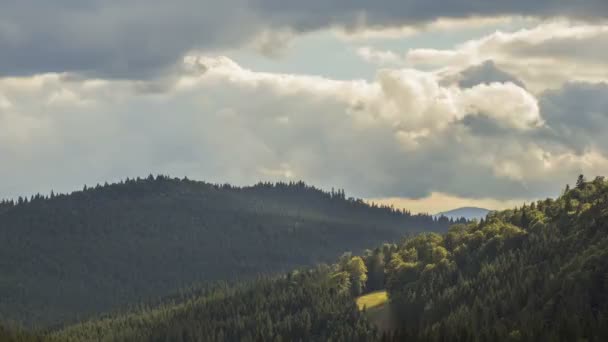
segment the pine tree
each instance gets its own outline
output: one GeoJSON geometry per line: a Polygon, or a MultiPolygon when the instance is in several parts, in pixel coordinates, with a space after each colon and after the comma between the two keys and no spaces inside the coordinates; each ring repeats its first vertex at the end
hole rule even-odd
{"type": "Polygon", "coordinates": [[[586,180],[583,174],[580,174],[578,178],[576,184],[576,188],[580,190],[582,190],[584,188],[586,181],[586,180]]]}

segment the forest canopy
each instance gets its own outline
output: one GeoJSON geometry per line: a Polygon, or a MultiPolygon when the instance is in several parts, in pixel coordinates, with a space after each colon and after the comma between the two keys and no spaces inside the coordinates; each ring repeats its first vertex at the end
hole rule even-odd
{"type": "Polygon", "coordinates": [[[143,302],[150,302],[197,283],[225,280],[246,280],[258,275],[284,272],[298,267],[333,261],[345,251],[361,252],[365,247],[423,230],[446,231],[451,221],[368,204],[359,199],[347,198],[343,190],[323,191],[300,182],[282,183],[260,183],[254,186],[242,187],[172,178],[160,175],[85,188],[70,194],[37,195],[27,198],[0,202],[0,320],[15,320],[27,325],[42,326],[73,321],[99,313],[122,309],[143,302]]]}
{"type": "MultiPolygon", "coordinates": [[[[590,182],[581,177],[574,188],[566,187],[562,196],[526,204],[514,209],[490,213],[484,221],[454,224],[444,233],[429,232],[405,236],[397,243],[384,243],[360,253],[345,253],[332,264],[321,264],[313,268],[299,268],[281,275],[260,277],[246,282],[209,284],[195,287],[163,300],[159,305],[144,305],[134,309],[44,331],[39,336],[21,335],[25,338],[53,341],[347,341],[605,341],[608,337],[608,182],[599,176],[590,182]],[[390,317],[392,328],[388,329],[368,313],[368,307],[357,307],[357,297],[374,292],[384,299],[381,309],[390,317]]],[[[24,334],[14,329],[12,335],[24,334]]]]}

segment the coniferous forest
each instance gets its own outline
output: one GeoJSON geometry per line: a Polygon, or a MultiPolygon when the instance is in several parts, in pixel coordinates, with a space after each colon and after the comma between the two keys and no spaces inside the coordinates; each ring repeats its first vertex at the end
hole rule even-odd
{"type": "Polygon", "coordinates": [[[261,275],[270,275],[333,260],[345,251],[360,251],[369,246],[396,239],[406,234],[425,230],[446,231],[450,221],[366,204],[360,200],[346,197],[343,190],[322,191],[302,183],[262,183],[249,187],[234,187],[159,176],[142,179],[133,179],[110,185],[99,185],[69,194],[38,195],[0,203],[0,321],[16,321],[31,327],[41,327],[80,320],[101,313],[154,301],[197,283],[244,280],[261,275]]]}
{"type": "Polygon", "coordinates": [[[525,204],[515,209],[492,213],[479,222],[455,223],[445,233],[424,233],[403,237],[399,242],[380,244],[359,254],[345,253],[333,263],[295,269],[282,274],[263,276],[240,282],[215,282],[185,288],[152,304],[143,304],[75,324],[64,324],[30,333],[18,328],[0,328],[0,338],[9,341],[604,341],[608,339],[608,182],[600,177],[587,181],[581,176],[573,189],[567,187],[561,197],[525,204]],[[370,292],[386,289],[388,297],[385,309],[390,317],[390,330],[380,326],[366,309],[356,307],[355,298],[370,292]]]}

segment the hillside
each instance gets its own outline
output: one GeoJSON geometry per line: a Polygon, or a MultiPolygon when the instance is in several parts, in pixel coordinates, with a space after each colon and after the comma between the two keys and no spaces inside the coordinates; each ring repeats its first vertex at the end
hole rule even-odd
{"type": "Polygon", "coordinates": [[[232,288],[210,291],[154,309],[143,309],[132,313],[84,323],[54,332],[51,340],[86,341],[138,341],[161,340],[184,341],[281,341],[298,339],[305,341],[432,341],[606,341],[608,337],[608,183],[602,177],[590,182],[580,181],[575,189],[569,189],[558,199],[549,199],[511,210],[492,213],[484,222],[455,225],[445,234],[426,233],[404,239],[398,244],[386,244],[357,256],[345,254],[335,264],[306,271],[294,271],[282,277],[260,280],[232,288]],[[381,288],[387,289],[391,313],[372,310],[385,304],[381,288]],[[360,306],[371,305],[370,312],[359,312],[355,304],[356,297],[360,306]],[[387,321],[398,329],[386,333],[387,321]]]}
{"type": "Polygon", "coordinates": [[[396,340],[422,340],[427,341],[456,340],[571,341],[606,341],[608,336],[608,183],[601,176],[588,183],[580,176],[575,189],[566,189],[563,196],[555,200],[549,199],[518,208],[490,214],[484,222],[450,227],[448,234],[424,234],[407,240],[400,246],[387,265],[387,286],[392,305],[400,327],[396,340]]]}
{"type": "Polygon", "coordinates": [[[74,325],[53,333],[47,340],[54,342],[123,341],[137,342],[154,341],[205,341],[211,342],[234,341],[242,342],[265,341],[372,341],[377,338],[376,330],[360,313],[348,292],[341,291],[345,284],[334,276],[330,267],[321,266],[314,269],[291,272],[283,277],[259,279],[253,282],[239,284],[235,286],[198,290],[196,295],[179,299],[173,303],[74,325]]]}
{"type": "Polygon", "coordinates": [[[221,280],[244,279],[260,274],[281,272],[298,267],[332,260],[346,250],[361,251],[364,247],[424,229],[439,231],[446,230],[449,222],[435,220],[431,217],[367,205],[361,200],[347,199],[343,191],[324,192],[301,183],[260,184],[242,188],[158,176],[84,189],[67,195],[35,196],[29,200],[20,199],[15,203],[5,201],[0,204],[0,320],[15,320],[31,325],[45,325],[67,322],[164,296],[194,283],[221,280]]]}
{"type": "Polygon", "coordinates": [[[456,220],[462,218],[469,220],[475,219],[479,220],[486,217],[490,210],[482,208],[472,207],[464,207],[442,212],[435,215],[435,217],[439,217],[444,216],[450,219],[456,220]]]}

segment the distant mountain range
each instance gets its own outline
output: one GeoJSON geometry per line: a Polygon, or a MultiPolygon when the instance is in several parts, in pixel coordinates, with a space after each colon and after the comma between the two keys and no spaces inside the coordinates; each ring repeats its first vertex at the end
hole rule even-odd
{"type": "Polygon", "coordinates": [[[479,220],[486,217],[490,210],[484,208],[472,207],[464,207],[438,213],[433,216],[438,217],[445,216],[445,217],[454,219],[458,219],[463,217],[468,220],[476,219],[479,220]]]}

